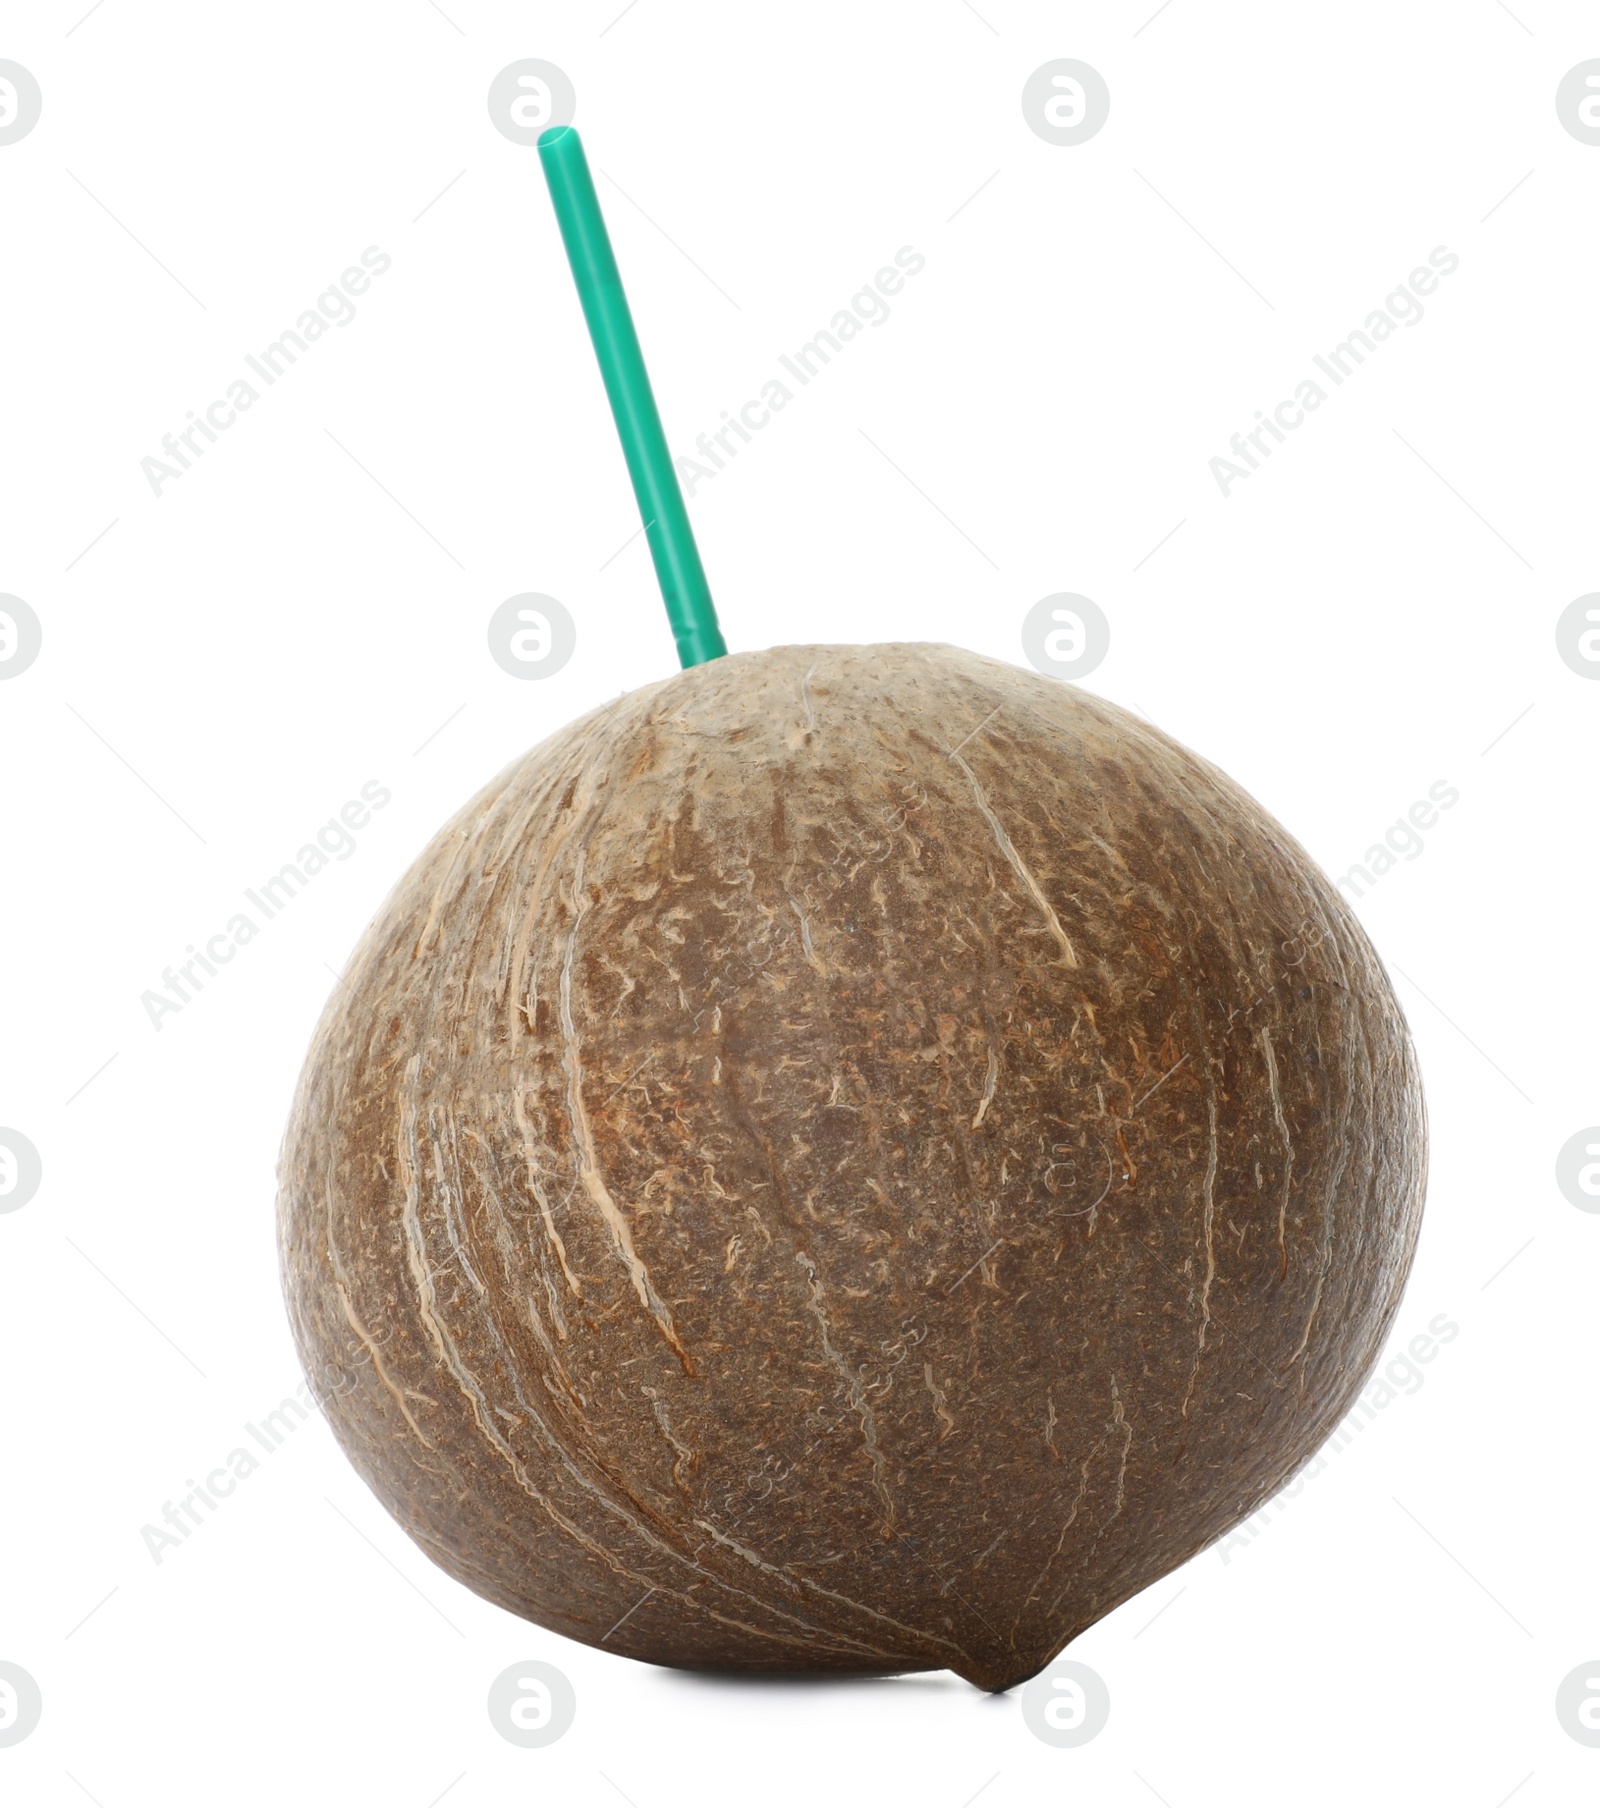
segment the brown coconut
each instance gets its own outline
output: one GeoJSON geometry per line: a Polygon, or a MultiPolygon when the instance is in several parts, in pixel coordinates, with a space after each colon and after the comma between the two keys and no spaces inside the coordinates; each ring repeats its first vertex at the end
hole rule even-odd
{"type": "Polygon", "coordinates": [[[655,1663],[747,1671],[898,1672],[948,1667],[992,1690],[1027,1679],[1082,1630],[1236,1525],[1288,1479],[1349,1409],[1393,1316],[1417,1235],[1424,1171],[1423,1105],[1405,1023],[1373,949],[1334,888],[1289,835],[1218,769],[1094,695],[941,645],[782,648],[716,660],[605,705],[515,761],[437,835],[370,927],[314,1038],[282,1155],[281,1255],[298,1349],[350,1460],[406,1531],[442,1568],[489,1600],[568,1637],[655,1663]]]}

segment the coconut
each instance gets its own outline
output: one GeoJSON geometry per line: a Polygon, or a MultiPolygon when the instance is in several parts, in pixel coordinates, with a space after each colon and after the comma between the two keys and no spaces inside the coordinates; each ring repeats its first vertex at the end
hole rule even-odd
{"type": "Polygon", "coordinates": [[[1086,692],[944,646],[786,647],[714,660],[605,705],[518,759],[449,822],[383,906],[315,1033],[281,1159],[280,1252],[300,1356],[350,1460],[405,1530],[445,1570],[486,1599],[570,1638],[659,1664],[745,1671],[889,1673],[949,1667],[989,1690],[1027,1679],[1082,1630],[1238,1524],[1287,1481],[1347,1412],[1390,1326],[1417,1237],[1424,1173],[1423,1106],[1407,1030],[1381,965],[1343,900],[1296,842],[1224,774],[1143,721],[1086,692]]]}

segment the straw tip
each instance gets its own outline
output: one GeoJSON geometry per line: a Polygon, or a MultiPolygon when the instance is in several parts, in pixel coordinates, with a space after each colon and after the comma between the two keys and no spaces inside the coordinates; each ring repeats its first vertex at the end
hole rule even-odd
{"type": "Polygon", "coordinates": [[[576,128],[570,125],[557,125],[546,129],[540,135],[537,141],[537,148],[542,150],[560,143],[569,136],[576,140],[578,136],[576,128]]]}

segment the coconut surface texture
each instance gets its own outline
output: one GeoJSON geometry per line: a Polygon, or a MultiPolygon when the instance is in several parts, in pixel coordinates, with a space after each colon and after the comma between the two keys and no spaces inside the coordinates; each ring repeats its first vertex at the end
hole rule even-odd
{"type": "Polygon", "coordinates": [[[1293,839],[1223,773],[1125,711],[1080,690],[942,645],[786,647],[716,660],[604,705],[510,765],[436,836],[369,928],[315,1035],[281,1158],[280,1244],[288,1304],[301,1357],[349,1459],[405,1530],[443,1569],[492,1602],[571,1638],[659,1664],[750,1671],[900,1672],[948,1667],[990,1690],[1027,1679],[1081,1631],[1244,1519],[1312,1454],[1351,1405],[1393,1317],[1418,1232],[1425,1166],[1423,1105],[1407,1029],[1379,960],[1339,895],[1293,839]]]}

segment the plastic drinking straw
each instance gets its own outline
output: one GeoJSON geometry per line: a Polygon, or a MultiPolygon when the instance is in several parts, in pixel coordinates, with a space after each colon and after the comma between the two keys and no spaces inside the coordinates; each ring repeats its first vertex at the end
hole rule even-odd
{"type": "Polygon", "coordinates": [[[667,444],[624,289],[579,134],[569,125],[546,130],[538,139],[538,151],[633,486],[682,667],[687,668],[727,654],[727,650],[667,444]]]}

